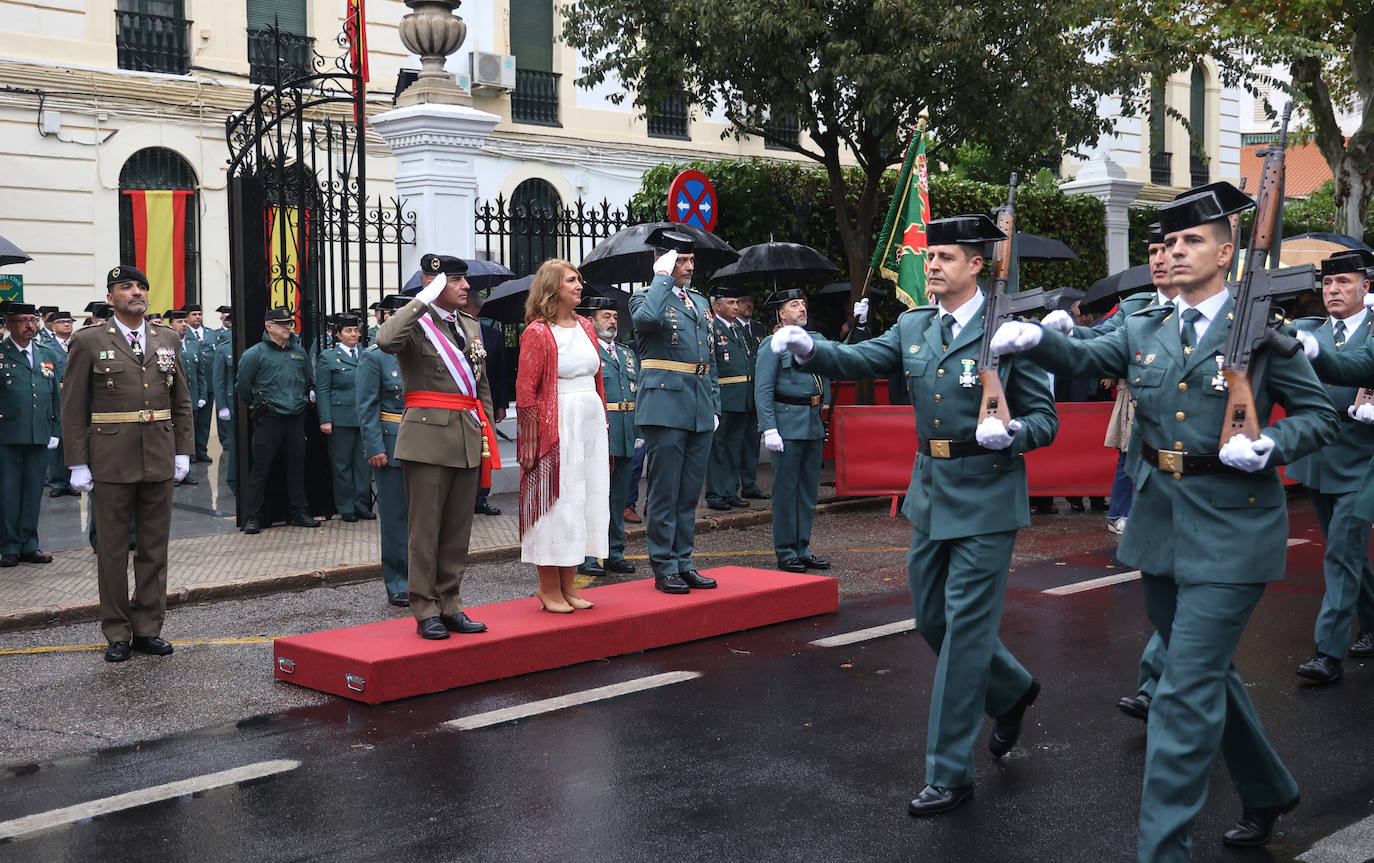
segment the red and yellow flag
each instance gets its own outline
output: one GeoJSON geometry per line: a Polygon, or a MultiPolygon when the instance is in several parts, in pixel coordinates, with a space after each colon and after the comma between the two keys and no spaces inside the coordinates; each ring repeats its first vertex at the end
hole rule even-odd
{"type": "Polygon", "coordinates": [[[365,96],[365,85],[370,79],[366,30],[365,0],[348,0],[344,27],[349,45],[351,69],[359,78],[355,83],[355,123],[361,127],[366,123],[365,113],[361,106],[365,96]]]}
{"type": "Polygon", "coordinates": [[[163,311],[182,307],[186,301],[186,207],[193,192],[188,190],[139,190],[123,192],[130,197],[133,219],[134,263],[149,279],[149,307],[151,311],[163,311]]]}
{"type": "Polygon", "coordinates": [[[295,330],[301,333],[302,317],[302,281],[309,263],[309,212],[293,207],[268,207],[266,213],[265,240],[268,265],[268,308],[285,307],[294,317],[295,330]]]}

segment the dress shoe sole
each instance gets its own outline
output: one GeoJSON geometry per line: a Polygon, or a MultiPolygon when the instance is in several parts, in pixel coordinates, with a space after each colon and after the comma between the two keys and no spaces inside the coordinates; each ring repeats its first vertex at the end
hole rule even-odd
{"type": "Polygon", "coordinates": [[[1352,649],[1348,651],[1348,656],[1355,658],[1367,658],[1374,657],[1374,649],[1368,650],[1359,649],[1361,650],[1352,649]]]}

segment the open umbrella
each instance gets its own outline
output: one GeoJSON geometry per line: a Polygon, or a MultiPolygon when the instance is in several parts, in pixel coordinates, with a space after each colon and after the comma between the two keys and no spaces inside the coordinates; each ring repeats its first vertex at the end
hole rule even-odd
{"type": "MultiPolygon", "coordinates": [[[[468,268],[467,278],[471,287],[479,291],[487,291],[506,281],[515,278],[515,274],[500,263],[478,259],[467,260],[468,268]]],[[[408,294],[419,289],[421,281],[421,273],[417,270],[406,283],[401,292],[408,294]]]]}
{"type": "Polygon", "coordinates": [[[0,236],[0,266],[12,264],[23,263],[32,260],[31,256],[19,249],[16,245],[4,238],[0,236]]]}
{"type": "Polygon", "coordinates": [[[817,280],[833,276],[841,268],[812,247],[794,243],[780,242],[766,242],[741,249],[739,260],[718,269],[712,277],[714,283],[733,285],[755,283],[801,282],[817,280]]]}
{"type": "Polygon", "coordinates": [[[1035,234],[1017,231],[1015,235],[1015,249],[1017,257],[1021,260],[1076,260],[1079,256],[1069,247],[1064,243],[1055,239],[1035,234]]]}
{"type": "Polygon", "coordinates": [[[1058,310],[1069,311],[1075,302],[1080,302],[1085,295],[1084,291],[1072,288],[1067,287],[1043,291],[1044,308],[1048,310],[1058,310]]]}
{"type": "Polygon", "coordinates": [[[1110,299],[1114,300],[1132,292],[1151,287],[1152,283],[1149,264],[1141,264],[1108,276],[1093,283],[1080,301],[1080,305],[1085,308],[1093,306],[1102,301],[1110,299]]]}
{"type": "Polygon", "coordinates": [[[494,288],[486,298],[481,310],[480,315],[504,323],[518,324],[524,322],[524,308],[533,278],[533,274],[517,279],[507,280],[494,288]]]}
{"type": "Polygon", "coordinates": [[[666,222],[653,222],[627,227],[600,242],[581,262],[579,269],[586,281],[603,284],[618,284],[630,282],[649,282],[652,278],[652,265],[657,251],[644,243],[649,235],[658,228],[668,228],[691,235],[695,243],[695,257],[697,270],[712,271],[733,262],[739,258],[739,253],[723,240],[711,233],[691,225],[666,222]]]}

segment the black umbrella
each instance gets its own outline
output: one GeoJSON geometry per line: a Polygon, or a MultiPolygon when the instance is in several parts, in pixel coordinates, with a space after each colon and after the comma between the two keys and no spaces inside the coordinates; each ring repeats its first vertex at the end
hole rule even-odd
{"type": "MultiPolygon", "coordinates": [[[[515,274],[500,263],[478,259],[467,260],[468,268],[467,278],[471,287],[479,291],[487,291],[506,281],[515,278],[515,274]]],[[[401,292],[408,294],[419,289],[421,282],[421,272],[417,270],[406,283],[401,292]]]]}
{"type": "Polygon", "coordinates": [[[805,282],[829,277],[840,271],[840,267],[813,248],[799,244],[783,242],[767,242],[743,248],[740,252],[739,260],[716,271],[712,278],[712,282],[730,285],[753,283],[805,282]]]}
{"type": "Polygon", "coordinates": [[[533,279],[533,274],[518,279],[508,280],[495,287],[486,298],[481,310],[480,315],[504,323],[518,324],[524,321],[525,304],[533,279]]]}
{"type": "Polygon", "coordinates": [[[1081,302],[1085,295],[1084,291],[1072,288],[1067,287],[1043,291],[1044,308],[1048,310],[1057,310],[1070,311],[1075,302],[1081,302]]]}
{"type": "Polygon", "coordinates": [[[16,245],[4,238],[0,236],[0,266],[12,264],[23,263],[32,260],[31,256],[19,249],[16,245]]]}
{"type": "Polygon", "coordinates": [[[666,222],[654,222],[627,227],[600,242],[581,262],[579,269],[586,281],[604,284],[618,284],[632,282],[649,282],[652,278],[652,264],[657,255],[656,250],[645,244],[645,240],[657,228],[668,228],[691,235],[696,245],[695,258],[697,270],[712,271],[736,261],[741,255],[727,243],[711,233],[691,225],[666,222]]]}
{"type": "Polygon", "coordinates": [[[1021,260],[1076,260],[1079,256],[1069,247],[1061,241],[1039,235],[1017,231],[1015,235],[1015,250],[1017,258],[1021,260]]]}
{"type": "Polygon", "coordinates": [[[1080,301],[1081,307],[1089,307],[1108,299],[1114,300],[1132,292],[1153,286],[1149,264],[1140,264],[1094,282],[1080,301]]]}

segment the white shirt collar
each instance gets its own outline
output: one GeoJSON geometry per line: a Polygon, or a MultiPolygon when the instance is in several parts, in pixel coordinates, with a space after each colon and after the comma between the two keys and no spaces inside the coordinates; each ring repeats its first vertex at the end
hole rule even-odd
{"type": "Polygon", "coordinates": [[[1353,333],[1356,328],[1362,324],[1367,314],[1367,310],[1361,306],[1360,310],[1353,315],[1346,318],[1340,318],[1330,317],[1329,322],[1333,330],[1336,321],[1340,320],[1344,322],[1347,335],[1353,333]]]}
{"type": "Polygon", "coordinates": [[[1175,300],[1166,296],[1160,291],[1157,288],[1155,304],[1162,307],[1173,303],[1176,301],[1175,300]]]}
{"type": "Polygon", "coordinates": [[[130,332],[137,332],[140,342],[146,344],[146,322],[141,322],[137,329],[131,329],[127,327],[116,317],[112,319],[127,342],[130,332]]]}
{"type": "Polygon", "coordinates": [[[986,297],[979,287],[975,292],[973,297],[956,309],[948,311],[942,302],[939,306],[941,317],[945,314],[952,314],[955,318],[955,334],[962,330],[985,305],[986,297]]]}
{"type": "Polygon", "coordinates": [[[614,354],[614,342],[602,339],[598,336],[598,341],[601,347],[608,353],[614,354]]]}
{"type": "Polygon", "coordinates": [[[1189,308],[1195,308],[1201,313],[1204,320],[1208,323],[1214,321],[1230,296],[1228,291],[1222,290],[1195,305],[1190,304],[1180,293],[1175,303],[1181,317],[1183,311],[1189,308]]]}

